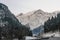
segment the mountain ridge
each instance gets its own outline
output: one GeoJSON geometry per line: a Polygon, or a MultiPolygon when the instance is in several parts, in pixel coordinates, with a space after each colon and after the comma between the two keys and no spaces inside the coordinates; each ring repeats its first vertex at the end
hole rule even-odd
{"type": "Polygon", "coordinates": [[[56,11],[51,13],[45,12],[39,9],[38,10],[32,11],[22,15],[21,16],[17,16],[17,18],[23,25],[30,24],[28,25],[32,28],[30,29],[33,29],[41,25],[44,25],[44,22],[48,20],[50,18],[57,16],[58,12],[60,12],[60,11],[56,11]]]}

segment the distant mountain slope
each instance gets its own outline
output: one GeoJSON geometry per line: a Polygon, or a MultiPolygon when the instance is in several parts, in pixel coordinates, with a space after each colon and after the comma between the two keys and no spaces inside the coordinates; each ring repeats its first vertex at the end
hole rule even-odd
{"type": "Polygon", "coordinates": [[[27,13],[20,16],[17,16],[18,20],[23,24],[25,25],[28,24],[30,25],[31,29],[33,29],[41,25],[42,23],[43,25],[45,21],[48,20],[49,16],[51,19],[52,16],[56,16],[58,14],[56,12],[50,13],[45,12],[39,9],[39,10],[34,11],[30,12],[27,13]]]}
{"type": "Polygon", "coordinates": [[[39,9],[39,10],[29,12],[25,14],[19,15],[17,17],[20,22],[24,25],[29,24],[29,25],[31,28],[32,29],[33,29],[39,26],[45,24],[43,23],[49,19],[47,18],[51,18],[53,16],[54,18],[57,14],[57,11],[52,13],[45,12],[39,9]]]}

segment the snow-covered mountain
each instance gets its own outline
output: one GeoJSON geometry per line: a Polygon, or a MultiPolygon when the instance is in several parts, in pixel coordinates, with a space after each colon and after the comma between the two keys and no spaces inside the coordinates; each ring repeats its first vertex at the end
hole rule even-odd
{"type": "Polygon", "coordinates": [[[18,20],[24,25],[29,24],[29,25],[31,28],[32,29],[33,29],[40,26],[40,25],[44,25],[44,22],[48,20],[48,18],[51,18],[52,16],[55,17],[59,11],[56,11],[51,13],[45,12],[39,9],[39,10],[32,11],[27,13],[22,13],[18,15],[17,16],[18,20]]]}

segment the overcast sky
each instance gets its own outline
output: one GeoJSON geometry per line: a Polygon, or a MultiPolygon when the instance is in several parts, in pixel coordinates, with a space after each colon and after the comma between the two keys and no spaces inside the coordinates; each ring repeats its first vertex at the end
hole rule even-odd
{"type": "Polygon", "coordinates": [[[22,12],[23,13],[24,13],[34,10],[40,9],[46,12],[51,12],[55,11],[60,10],[60,0],[0,0],[0,3],[3,3],[8,6],[11,12],[16,15],[22,12]]]}

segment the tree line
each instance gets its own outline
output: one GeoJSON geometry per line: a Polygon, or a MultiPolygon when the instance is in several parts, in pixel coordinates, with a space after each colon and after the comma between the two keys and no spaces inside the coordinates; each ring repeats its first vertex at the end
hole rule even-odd
{"type": "Polygon", "coordinates": [[[53,32],[57,30],[59,30],[60,32],[60,13],[58,13],[57,16],[53,17],[53,15],[51,19],[49,18],[44,24],[44,32],[48,32],[52,31],[53,32]]]}

